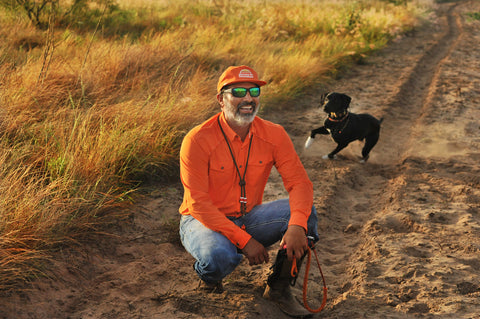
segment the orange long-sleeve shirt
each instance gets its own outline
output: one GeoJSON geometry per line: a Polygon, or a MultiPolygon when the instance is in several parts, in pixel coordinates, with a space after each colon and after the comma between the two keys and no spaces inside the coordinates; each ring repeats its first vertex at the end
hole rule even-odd
{"type": "Polygon", "coordinates": [[[192,129],[184,138],[180,152],[180,172],[181,180],[184,186],[184,198],[179,210],[181,214],[191,215],[207,227],[224,235],[241,250],[252,236],[229,220],[227,216],[241,217],[239,197],[241,189],[239,185],[240,180],[227,144],[218,124],[216,117],[220,117],[220,121],[231,147],[241,174],[243,175],[245,169],[251,133],[253,137],[245,181],[246,181],[247,213],[256,205],[262,204],[264,189],[273,166],[275,166],[282,177],[285,188],[289,193],[289,200],[291,211],[290,225],[299,225],[307,229],[307,220],[313,204],[313,187],[288,135],[282,126],[273,123],[262,119],[257,116],[252,123],[247,138],[242,142],[240,138],[228,125],[224,117],[223,113],[219,113],[200,125],[192,129]]]}

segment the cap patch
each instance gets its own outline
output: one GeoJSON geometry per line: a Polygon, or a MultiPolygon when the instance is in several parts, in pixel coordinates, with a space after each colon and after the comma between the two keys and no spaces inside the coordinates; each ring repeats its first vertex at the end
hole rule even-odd
{"type": "Polygon", "coordinates": [[[250,70],[248,69],[242,69],[239,73],[239,78],[244,78],[253,79],[254,77],[254,76],[250,70]]]}

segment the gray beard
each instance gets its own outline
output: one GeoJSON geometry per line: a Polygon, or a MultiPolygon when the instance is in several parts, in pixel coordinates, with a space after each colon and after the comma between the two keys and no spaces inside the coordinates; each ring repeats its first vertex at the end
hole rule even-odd
{"type": "Polygon", "coordinates": [[[239,126],[244,126],[248,125],[253,122],[258,110],[258,105],[256,105],[254,110],[252,114],[241,114],[238,109],[232,110],[232,108],[225,108],[225,115],[226,119],[234,123],[239,126]]]}

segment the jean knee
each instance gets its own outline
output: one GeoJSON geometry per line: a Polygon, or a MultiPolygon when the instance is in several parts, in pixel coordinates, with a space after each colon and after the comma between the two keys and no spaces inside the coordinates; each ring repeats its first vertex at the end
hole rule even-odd
{"type": "Polygon", "coordinates": [[[232,253],[231,249],[220,248],[214,249],[216,250],[211,251],[202,258],[198,260],[195,264],[195,269],[200,277],[202,279],[207,282],[217,282],[221,280],[233,271],[238,265],[242,259],[242,255],[236,253],[232,253]]]}

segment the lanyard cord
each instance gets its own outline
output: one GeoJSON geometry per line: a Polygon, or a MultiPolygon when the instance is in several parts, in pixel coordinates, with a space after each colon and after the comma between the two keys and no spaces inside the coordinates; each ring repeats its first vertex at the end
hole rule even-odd
{"type": "Polygon", "coordinates": [[[241,213],[243,216],[246,212],[247,197],[246,196],[246,189],[245,187],[246,183],[245,178],[247,170],[251,147],[252,144],[253,134],[251,134],[249,144],[248,152],[243,177],[241,175],[232,150],[227,138],[227,137],[221,125],[219,118],[221,116],[218,116],[217,119],[218,124],[226,142],[230,152],[233,161],[240,180],[239,184],[241,189],[240,199],[239,201],[241,205],[241,213]]]}

